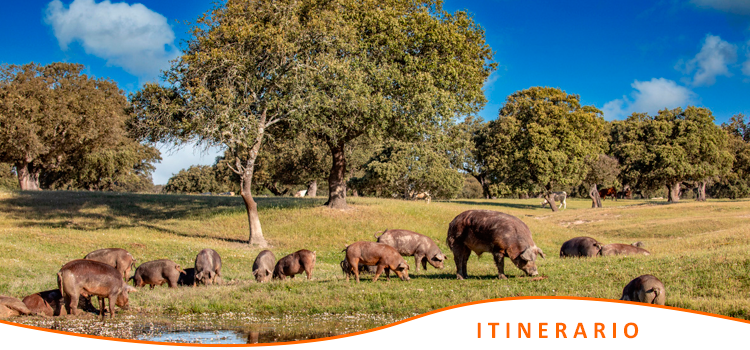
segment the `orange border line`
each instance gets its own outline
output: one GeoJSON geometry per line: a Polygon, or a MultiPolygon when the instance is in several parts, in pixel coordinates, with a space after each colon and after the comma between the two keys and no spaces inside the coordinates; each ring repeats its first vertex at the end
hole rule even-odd
{"type": "Polygon", "coordinates": [[[300,344],[325,341],[350,337],[369,333],[388,328],[437,313],[458,308],[467,306],[502,301],[527,300],[571,300],[594,301],[627,304],[639,306],[659,308],[684,312],[724,319],[732,321],[750,324],[750,320],[744,320],[722,315],[713,314],[706,312],[674,307],[640,303],[636,302],[610,299],[567,296],[522,296],[518,297],[499,298],[476,301],[445,307],[389,324],[371,329],[340,335],[329,337],[295,341],[271,343],[247,344],[202,344],[180,343],[160,342],[141,340],[104,337],[49,329],[1,320],[0,323],[35,330],[73,336],[103,340],[154,345],[177,346],[204,347],[243,347],[266,346],[274,346],[300,344]]]}

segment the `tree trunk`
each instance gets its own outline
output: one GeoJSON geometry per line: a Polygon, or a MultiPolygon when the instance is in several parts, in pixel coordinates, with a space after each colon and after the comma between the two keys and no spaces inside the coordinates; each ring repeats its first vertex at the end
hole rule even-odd
{"type": "Polygon", "coordinates": [[[696,199],[698,201],[706,201],[706,182],[704,179],[703,181],[699,181],[697,186],[698,190],[698,195],[696,199]]]}
{"type": "Polygon", "coordinates": [[[317,180],[314,180],[309,183],[307,191],[306,196],[311,197],[316,197],[317,193],[317,180]]]}
{"type": "Polygon", "coordinates": [[[599,193],[596,184],[593,184],[590,189],[589,194],[589,195],[592,200],[592,208],[601,208],[603,207],[599,193]]]}
{"type": "Polygon", "coordinates": [[[480,184],[482,188],[483,193],[483,197],[486,199],[491,199],[491,196],[489,188],[489,183],[486,178],[486,174],[479,174],[481,175],[474,176],[480,184]]]}
{"type": "Polygon", "coordinates": [[[40,174],[40,169],[33,169],[29,162],[21,165],[16,165],[16,168],[18,176],[19,185],[21,190],[40,190],[39,178],[40,174]]]}
{"type": "Polygon", "coordinates": [[[680,182],[678,181],[671,184],[667,185],[668,193],[668,202],[675,202],[675,203],[679,201],[680,191],[680,182]]]}
{"type": "Polygon", "coordinates": [[[250,235],[249,238],[249,244],[258,246],[262,248],[267,247],[267,243],[263,236],[257,208],[257,204],[254,200],[250,191],[250,181],[245,181],[243,178],[242,190],[241,195],[245,203],[247,211],[250,235]]]}
{"type": "Polygon", "coordinates": [[[335,145],[329,142],[329,147],[332,153],[332,165],[329,177],[329,198],[326,205],[334,209],[346,209],[346,184],[345,180],[346,168],[346,160],[344,143],[342,141],[335,145]]]}
{"type": "Polygon", "coordinates": [[[548,192],[545,197],[547,200],[553,212],[557,212],[558,211],[557,204],[556,204],[554,199],[554,195],[552,192],[548,192]]]}

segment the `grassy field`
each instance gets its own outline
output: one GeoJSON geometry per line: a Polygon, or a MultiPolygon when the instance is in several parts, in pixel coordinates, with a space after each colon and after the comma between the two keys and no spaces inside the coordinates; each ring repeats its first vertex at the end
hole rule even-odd
{"type": "MultiPolygon", "coordinates": [[[[325,314],[380,315],[377,322],[387,322],[455,304],[482,299],[535,295],[564,295],[619,299],[623,286],[638,274],[654,274],[667,285],[667,305],[749,319],[750,311],[750,201],[713,200],[703,204],[691,201],[670,205],[662,201],[625,200],[605,202],[605,209],[590,209],[590,200],[569,199],[567,210],[556,213],[539,207],[539,200],[461,200],[427,203],[367,198],[348,198],[352,209],[341,211],[321,207],[324,199],[258,198],[265,237],[277,258],[302,248],[318,252],[313,282],[299,276],[293,280],[261,284],[252,281],[251,266],[260,249],[248,247],[245,209],[239,197],[223,197],[44,191],[0,194],[0,294],[21,298],[38,291],[56,288],[55,274],[63,263],[99,248],[120,247],[127,249],[141,262],[163,258],[172,259],[183,267],[192,267],[197,252],[210,246],[222,255],[224,286],[143,289],[131,295],[131,310],[121,314],[155,318],[210,313],[238,313],[267,318],[302,317],[325,314]],[[530,226],[535,242],[547,253],[547,259],[538,261],[540,275],[548,277],[537,282],[526,277],[506,259],[507,280],[499,280],[490,254],[469,260],[469,280],[455,280],[455,264],[445,242],[448,223],[461,211],[477,208],[495,210],[516,215],[530,226]],[[410,282],[382,279],[373,284],[369,275],[359,284],[346,281],[339,267],[345,245],[360,240],[374,240],[373,234],[388,228],[410,229],[432,237],[449,257],[445,269],[414,273],[410,282]],[[565,240],[586,234],[606,243],[643,241],[652,256],[560,259],[559,248],[565,240]]],[[[406,258],[413,271],[413,258],[406,258]]]]}

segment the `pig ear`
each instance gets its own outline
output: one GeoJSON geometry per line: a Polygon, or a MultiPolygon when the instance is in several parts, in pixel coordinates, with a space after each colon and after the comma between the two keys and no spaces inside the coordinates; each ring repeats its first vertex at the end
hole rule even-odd
{"type": "Polygon", "coordinates": [[[406,269],[407,271],[409,267],[407,263],[403,262],[401,262],[398,266],[397,268],[402,269],[406,269]]]}
{"type": "Polygon", "coordinates": [[[530,247],[526,249],[525,249],[521,255],[520,254],[520,258],[526,261],[532,261],[535,259],[536,251],[536,250],[532,248],[537,248],[535,247],[530,247]]]}
{"type": "Polygon", "coordinates": [[[272,274],[272,271],[268,269],[266,269],[266,276],[268,276],[272,274]]]}
{"type": "Polygon", "coordinates": [[[543,252],[541,248],[537,247],[536,246],[536,251],[538,255],[539,255],[544,259],[546,259],[546,255],[543,252]]]}
{"type": "Polygon", "coordinates": [[[255,270],[257,271],[253,271],[252,273],[254,277],[257,277],[258,275],[259,270],[255,270]]]}

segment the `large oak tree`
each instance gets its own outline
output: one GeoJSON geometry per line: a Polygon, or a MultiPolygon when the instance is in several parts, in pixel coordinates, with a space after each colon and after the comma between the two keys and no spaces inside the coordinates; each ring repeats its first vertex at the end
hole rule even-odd
{"type": "Polygon", "coordinates": [[[328,205],[332,208],[346,208],[347,145],[362,137],[387,140],[415,141],[436,124],[444,124],[459,116],[474,113],[485,103],[482,86],[494,68],[491,49],[486,43],[483,29],[464,11],[449,13],[443,10],[441,1],[424,0],[335,0],[334,5],[338,15],[331,20],[322,46],[314,62],[315,69],[308,70],[304,81],[308,86],[310,108],[298,126],[323,141],[330,150],[332,163],[328,180],[329,188],[328,205]]]}
{"type": "Polygon", "coordinates": [[[668,202],[678,202],[682,181],[691,181],[697,184],[699,191],[698,200],[705,200],[705,188],[708,181],[725,173],[731,168],[733,157],[728,148],[729,135],[715,124],[713,116],[709,109],[690,106],[688,108],[664,109],[654,116],[636,112],[624,121],[613,122],[612,132],[612,153],[619,159],[622,166],[625,182],[648,188],[666,186],[668,191],[668,202]]]}
{"type": "Polygon", "coordinates": [[[55,188],[79,188],[95,190],[134,190],[150,184],[151,163],[160,160],[159,153],[155,148],[142,145],[129,135],[126,123],[130,118],[127,98],[113,81],[102,79],[94,79],[82,73],[84,68],[81,64],[55,63],[43,66],[32,63],[20,66],[7,64],[0,68],[0,161],[14,164],[21,190],[38,190],[42,185],[55,188]]]}
{"type": "Polygon", "coordinates": [[[231,0],[220,4],[199,18],[193,27],[184,52],[165,73],[167,86],[148,84],[131,98],[139,119],[138,128],[151,142],[168,141],[178,144],[192,142],[208,146],[220,146],[226,148],[226,165],[241,178],[241,194],[247,209],[249,228],[249,243],[266,246],[256,204],[252,194],[252,184],[256,161],[268,129],[303,112],[307,104],[302,73],[312,65],[319,46],[328,39],[322,36],[335,16],[335,6],[332,2],[287,0],[277,1],[255,0],[245,1],[231,0]]]}
{"type": "Polygon", "coordinates": [[[484,156],[494,183],[520,193],[542,192],[551,205],[552,211],[558,211],[552,193],[555,188],[575,186],[581,183],[589,171],[590,160],[602,153],[606,145],[605,122],[599,110],[592,106],[582,106],[578,95],[569,94],[557,88],[541,87],[534,87],[516,92],[509,96],[501,109],[497,120],[489,122],[483,147],[488,150],[484,156]]]}

